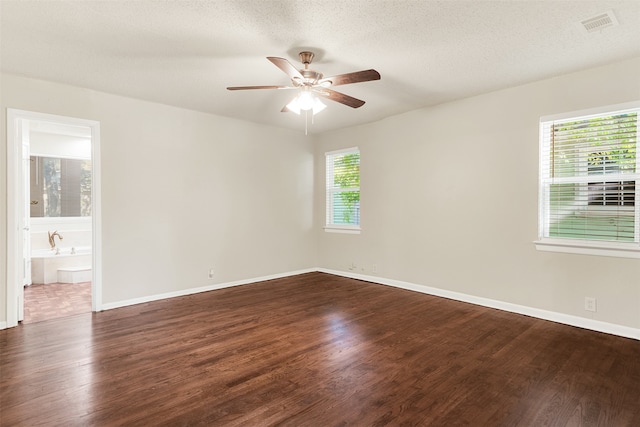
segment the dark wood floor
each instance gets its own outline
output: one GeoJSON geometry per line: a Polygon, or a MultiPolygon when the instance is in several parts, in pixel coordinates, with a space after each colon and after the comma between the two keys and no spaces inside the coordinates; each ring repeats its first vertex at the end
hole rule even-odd
{"type": "Polygon", "coordinates": [[[238,426],[374,426],[389,425],[460,426],[640,426],[640,342],[384,286],[318,273],[309,274],[95,313],[75,315],[0,331],[0,426],[26,425],[108,426],[238,426]]]}
{"type": "Polygon", "coordinates": [[[26,286],[24,290],[24,315],[23,324],[38,322],[55,318],[68,316],[81,313],[87,313],[91,312],[91,282],[85,282],[76,284],[68,283],[34,284],[30,286],[26,286]]]}

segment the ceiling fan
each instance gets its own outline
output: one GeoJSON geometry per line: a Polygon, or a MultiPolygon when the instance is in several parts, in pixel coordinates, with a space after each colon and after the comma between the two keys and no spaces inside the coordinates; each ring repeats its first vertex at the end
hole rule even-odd
{"type": "Polygon", "coordinates": [[[365,104],[364,101],[331,89],[330,87],[369,81],[378,80],[382,77],[376,70],[372,69],[343,74],[325,78],[322,73],[308,69],[314,57],[314,52],[304,51],[299,53],[300,60],[304,65],[304,69],[296,69],[287,59],[276,57],[267,57],[267,59],[288,75],[291,80],[291,86],[250,86],[226,87],[229,90],[280,89],[299,89],[299,94],[280,111],[285,112],[293,112],[299,115],[301,111],[310,111],[315,114],[321,111],[326,107],[315,95],[346,105],[353,108],[358,108],[365,104]]]}

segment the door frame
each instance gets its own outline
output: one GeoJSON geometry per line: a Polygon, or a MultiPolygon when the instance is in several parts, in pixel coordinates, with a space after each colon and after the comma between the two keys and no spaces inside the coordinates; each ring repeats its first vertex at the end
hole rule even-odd
{"type": "Polygon", "coordinates": [[[23,302],[20,297],[20,287],[24,286],[22,272],[24,260],[22,235],[24,226],[22,213],[25,197],[23,183],[22,142],[19,130],[23,120],[44,121],[89,127],[91,131],[92,179],[92,284],[91,288],[92,302],[92,311],[102,311],[102,247],[101,190],[100,145],[100,123],[97,121],[8,108],[7,113],[7,261],[6,291],[7,295],[7,327],[18,326],[20,306],[23,302]]]}

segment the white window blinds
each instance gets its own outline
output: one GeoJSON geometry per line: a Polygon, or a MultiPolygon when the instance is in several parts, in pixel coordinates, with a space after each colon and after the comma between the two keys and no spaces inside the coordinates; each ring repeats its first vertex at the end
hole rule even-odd
{"type": "Polygon", "coordinates": [[[638,114],[640,107],[622,110],[553,120],[541,120],[540,127],[541,148],[540,163],[540,233],[542,239],[574,239],[603,242],[639,243],[639,207],[640,171],[637,154],[638,114]]]}
{"type": "Polygon", "coordinates": [[[326,227],[331,228],[358,228],[360,223],[360,154],[357,148],[326,153],[326,227]]]}

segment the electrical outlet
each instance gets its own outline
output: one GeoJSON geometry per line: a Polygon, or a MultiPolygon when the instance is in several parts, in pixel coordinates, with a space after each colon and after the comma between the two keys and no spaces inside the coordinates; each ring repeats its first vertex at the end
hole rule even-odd
{"type": "Polygon", "coordinates": [[[584,305],[584,309],[587,311],[597,312],[596,307],[597,309],[596,302],[596,298],[592,297],[585,297],[584,305]]]}
{"type": "Polygon", "coordinates": [[[210,268],[208,274],[208,278],[211,279],[214,277],[214,269],[212,268],[210,268]]]}
{"type": "Polygon", "coordinates": [[[378,268],[377,264],[373,264],[372,267],[372,272],[374,273],[378,273],[378,268]]]}

